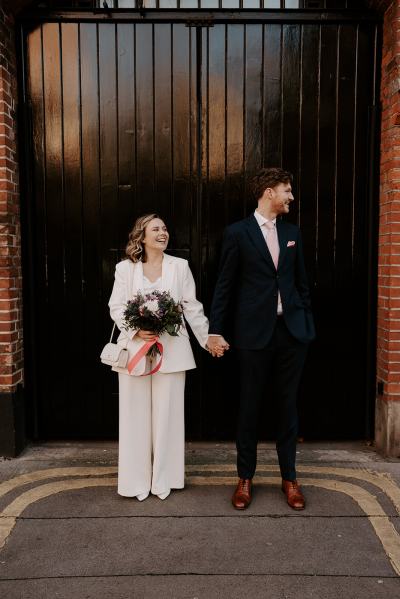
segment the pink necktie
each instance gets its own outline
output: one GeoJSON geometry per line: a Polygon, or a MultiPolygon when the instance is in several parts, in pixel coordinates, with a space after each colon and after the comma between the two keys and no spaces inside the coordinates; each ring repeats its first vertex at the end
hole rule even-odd
{"type": "Polygon", "coordinates": [[[280,250],[279,245],[277,234],[276,227],[273,222],[268,221],[264,224],[267,228],[266,242],[269,250],[276,269],[277,269],[278,265],[279,255],[280,250]]]}

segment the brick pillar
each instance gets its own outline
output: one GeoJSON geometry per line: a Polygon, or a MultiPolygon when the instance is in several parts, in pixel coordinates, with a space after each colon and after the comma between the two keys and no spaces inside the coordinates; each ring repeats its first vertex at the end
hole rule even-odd
{"type": "Polygon", "coordinates": [[[377,364],[376,433],[376,445],[378,450],[388,456],[400,456],[400,0],[393,0],[387,9],[384,16],[381,93],[382,111],[381,138],[379,246],[378,273],[378,319],[377,364]]]}
{"type": "Polygon", "coordinates": [[[15,45],[14,32],[14,19],[4,3],[0,1],[0,455],[15,455],[23,449],[25,436],[23,401],[22,290],[20,219],[18,165],[16,134],[16,115],[17,93],[15,45]]]}

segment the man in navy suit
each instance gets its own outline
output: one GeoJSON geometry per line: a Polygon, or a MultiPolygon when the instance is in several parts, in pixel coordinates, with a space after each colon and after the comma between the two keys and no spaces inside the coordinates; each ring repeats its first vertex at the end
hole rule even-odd
{"type": "Polygon", "coordinates": [[[297,393],[309,343],[315,334],[299,227],[281,220],[281,215],[287,214],[292,200],[292,174],[280,168],[265,168],[253,178],[253,191],[258,203],[255,212],[245,219],[227,227],[224,236],[218,277],[211,308],[208,347],[212,355],[221,355],[222,349],[230,346],[225,340],[227,321],[233,309],[233,346],[237,351],[240,373],[240,395],[237,434],[237,464],[239,480],[231,502],[237,510],[250,506],[252,481],[256,467],[258,434],[257,429],[261,402],[268,401],[268,396],[273,388],[278,414],[276,445],[282,479],[282,488],[292,509],[304,509],[305,501],[296,477],[297,393]]]}

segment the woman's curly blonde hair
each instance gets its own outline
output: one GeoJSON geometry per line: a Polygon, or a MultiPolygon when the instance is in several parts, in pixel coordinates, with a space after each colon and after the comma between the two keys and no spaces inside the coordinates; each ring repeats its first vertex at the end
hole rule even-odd
{"type": "Polygon", "coordinates": [[[126,248],[126,257],[135,263],[140,261],[145,262],[146,258],[143,242],[146,227],[152,219],[160,218],[158,214],[147,214],[137,218],[131,231],[129,234],[128,241],[126,248]]]}

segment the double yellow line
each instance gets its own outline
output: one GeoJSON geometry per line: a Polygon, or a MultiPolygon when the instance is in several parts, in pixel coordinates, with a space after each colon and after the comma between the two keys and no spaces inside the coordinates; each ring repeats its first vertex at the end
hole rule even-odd
{"type": "MultiPolygon", "coordinates": [[[[374,495],[359,484],[331,478],[315,478],[315,475],[327,475],[331,477],[349,478],[369,483],[380,489],[391,501],[400,515],[400,490],[388,474],[363,469],[309,466],[299,466],[297,471],[304,475],[301,482],[303,486],[314,486],[331,491],[343,493],[355,501],[368,518],[388,557],[396,574],[400,576],[400,536],[382,507],[374,495]]],[[[116,481],[117,467],[66,467],[40,470],[17,476],[0,484],[0,498],[23,486],[51,479],[62,479],[38,485],[22,493],[7,505],[0,515],[0,549],[2,548],[13,529],[18,518],[28,506],[39,500],[64,491],[101,486],[116,486],[116,481]]],[[[235,485],[238,477],[228,475],[237,471],[233,464],[203,464],[201,465],[187,465],[186,470],[188,475],[185,482],[189,485],[235,485]]],[[[259,485],[280,486],[281,477],[268,475],[263,473],[279,473],[277,466],[259,465],[255,482],[259,485]]]]}

